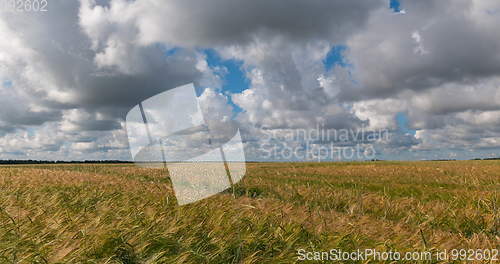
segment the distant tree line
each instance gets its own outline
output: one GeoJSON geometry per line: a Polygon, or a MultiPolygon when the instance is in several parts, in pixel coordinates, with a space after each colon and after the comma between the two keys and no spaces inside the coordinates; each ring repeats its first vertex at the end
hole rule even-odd
{"type": "Polygon", "coordinates": [[[95,160],[73,161],[63,161],[55,160],[57,161],[39,160],[0,160],[0,165],[11,164],[72,164],[76,163],[77,164],[105,164],[103,163],[110,164],[115,164],[134,163],[130,161],[114,160],[95,160]]]}
{"type": "MultiPolygon", "coordinates": [[[[33,164],[129,164],[134,163],[133,161],[113,160],[88,160],[80,161],[76,160],[72,161],[65,161],[57,160],[53,161],[45,160],[0,160],[0,165],[19,164],[28,164],[26,165],[33,164]]],[[[471,160],[500,160],[500,156],[495,158],[477,158],[471,160]]],[[[432,161],[455,161],[455,159],[440,159],[438,160],[429,160],[432,161]]],[[[260,163],[258,162],[251,161],[247,161],[247,163],[260,163]]],[[[372,161],[382,161],[384,160],[373,159],[372,161]]]]}

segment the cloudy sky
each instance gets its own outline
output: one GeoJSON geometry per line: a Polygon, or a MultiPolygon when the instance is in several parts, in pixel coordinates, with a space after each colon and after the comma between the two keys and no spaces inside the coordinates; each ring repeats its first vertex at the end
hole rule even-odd
{"type": "Polygon", "coordinates": [[[163,91],[193,82],[206,120],[234,119],[240,129],[248,160],[264,160],[262,150],[270,140],[292,146],[305,144],[299,140],[276,136],[319,127],[329,131],[388,131],[391,137],[380,137],[375,140],[351,139],[347,142],[330,141],[311,144],[374,147],[378,159],[462,159],[500,156],[500,33],[500,1],[484,0],[358,0],[177,0],[95,0],[48,0],[47,12],[14,12],[4,6],[0,14],[0,159],[118,159],[131,160],[125,118],[128,111],[140,102],[163,91]]]}

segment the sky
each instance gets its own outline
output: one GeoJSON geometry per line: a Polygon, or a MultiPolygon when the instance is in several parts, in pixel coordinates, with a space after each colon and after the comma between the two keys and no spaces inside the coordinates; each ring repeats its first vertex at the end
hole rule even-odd
{"type": "MultiPolygon", "coordinates": [[[[346,149],[362,153],[360,159],[392,159],[399,160],[487,158],[500,156],[500,34],[496,34],[500,20],[500,2],[480,0],[351,0],[253,0],[134,0],[82,0],[78,1],[50,0],[47,12],[13,12],[4,7],[0,12],[0,159],[86,160],[101,159],[131,160],[125,117],[136,104],[167,90],[194,82],[205,121],[229,120],[240,130],[247,160],[337,160],[333,155],[289,155],[281,150],[324,149],[327,153],[346,149]],[[296,137],[302,132],[315,130],[350,133],[351,137],[324,140],[296,137]]],[[[340,160],[351,159],[350,155],[341,155],[340,160]]]]}

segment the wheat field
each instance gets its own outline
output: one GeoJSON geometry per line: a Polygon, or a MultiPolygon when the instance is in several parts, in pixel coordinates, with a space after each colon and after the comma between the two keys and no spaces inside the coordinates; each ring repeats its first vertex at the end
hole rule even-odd
{"type": "MultiPolygon", "coordinates": [[[[459,248],[474,249],[498,249],[500,242],[500,161],[462,161],[428,162],[294,163],[247,163],[247,175],[235,188],[196,203],[179,207],[165,170],[139,168],[132,165],[92,164],[42,165],[0,166],[0,263],[297,263],[297,250],[326,251],[334,248],[346,251],[368,248],[381,250],[416,251],[434,251],[459,248]]],[[[353,263],[383,263],[383,261],[367,260],[353,263]]],[[[436,259],[419,263],[439,263],[436,259]]]]}

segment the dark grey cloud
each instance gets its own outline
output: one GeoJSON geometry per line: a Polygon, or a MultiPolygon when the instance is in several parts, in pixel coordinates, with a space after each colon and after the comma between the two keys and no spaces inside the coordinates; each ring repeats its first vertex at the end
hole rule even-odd
{"type": "Polygon", "coordinates": [[[487,6],[479,1],[446,1],[403,1],[402,4],[407,12],[405,15],[392,15],[386,10],[379,10],[373,14],[365,30],[357,31],[348,41],[349,50],[347,54],[349,62],[355,65],[354,73],[359,84],[342,91],[341,95],[347,99],[378,98],[392,97],[396,94],[406,89],[417,90],[424,90],[450,83],[459,83],[473,85],[481,83],[482,79],[500,75],[500,36],[493,33],[500,20],[499,16],[491,16],[486,13],[487,6]]]}
{"type": "MultiPolygon", "coordinates": [[[[339,40],[361,27],[369,15],[370,11],[378,7],[387,5],[386,1],[381,0],[369,1],[314,0],[307,1],[295,0],[279,0],[275,1],[257,0],[253,1],[237,0],[218,0],[214,1],[192,0],[185,1],[140,1],[117,4],[111,4],[110,9],[116,12],[107,12],[107,9],[94,8],[94,15],[103,12],[112,17],[118,11],[133,15],[126,18],[110,17],[106,21],[114,21],[118,24],[132,24],[138,27],[140,40],[147,42],[159,41],[184,46],[214,46],[230,44],[245,44],[252,41],[257,35],[282,35],[294,41],[302,41],[313,38],[339,40]]],[[[88,15],[88,20],[99,21],[96,17],[88,15]]],[[[95,33],[101,36],[106,33],[95,33]]]]}

